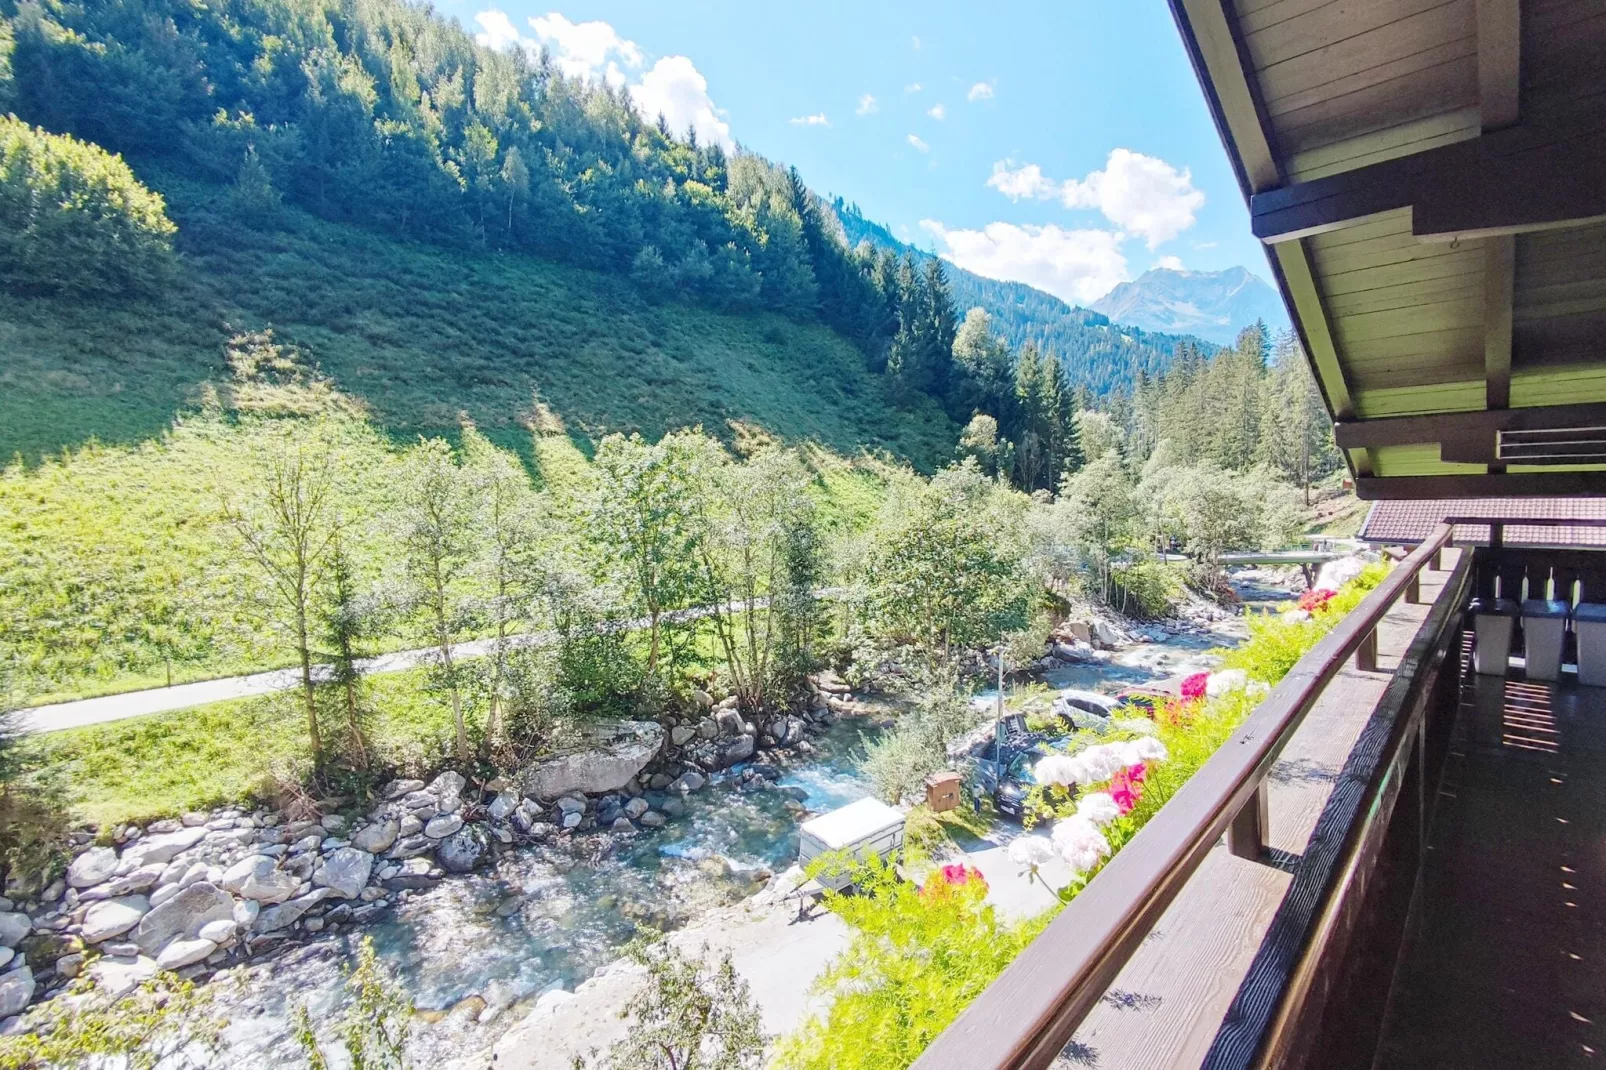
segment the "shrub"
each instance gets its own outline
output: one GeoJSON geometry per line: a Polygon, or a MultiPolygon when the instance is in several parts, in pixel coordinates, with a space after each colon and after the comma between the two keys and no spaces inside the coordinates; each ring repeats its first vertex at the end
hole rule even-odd
{"type": "Polygon", "coordinates": [[[7,1070],[43,1070],[48,1067],[81,1066],[122,1066],[134,1070],[153,1070],[158,1066],[172,1070],[209,1065],[219,1048],[221,1031],[226,1023],[209,1015],[211,994],[165,971],[124,997],[115,1000],[85,977],[72,983],[71,997],[47,1001],[26,1016],[26,1032],[0,1038],[0,1068],[7,1070]]]}
{"type": "Polygon", "coordinates": [[[140,183],[121,157],[67,135],[54,135],[8,116],[0,119],[0,282],[13,289],[110,293],[153,289],[165,276],[176,228],[166,216],[163,199],[140,183]]]}

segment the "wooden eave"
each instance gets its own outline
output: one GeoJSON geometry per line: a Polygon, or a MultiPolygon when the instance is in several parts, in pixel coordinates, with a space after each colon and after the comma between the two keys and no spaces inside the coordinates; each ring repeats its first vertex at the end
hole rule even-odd
{"type": "Polygon", "coordinates": [[[1606,493],[1606,412],[1590,408],[1606,402],[1606,0],[1169,0],[1270,262],[1364,498],[1606,493]],[[1523,412],[1515,422],[1494,415],[1507,410],[1523,412]]]}

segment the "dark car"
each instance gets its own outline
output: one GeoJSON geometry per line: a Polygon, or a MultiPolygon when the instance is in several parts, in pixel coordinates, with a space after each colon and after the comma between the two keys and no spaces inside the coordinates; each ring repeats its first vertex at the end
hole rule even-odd
{"type": "Polygon", "coordinates": [[[973,768],[971,783],[973,796],[979,801],[983,796],[991,796],[999,813],[1019,820],[1023,815],[1026,795],[1036,783],[1032,770],[1038,760],[1050,752],[1043,737],[1027,730],[1023,715],[1010,715],[998,721],[991,737],[978,742],[970,752],[973,768]]]}

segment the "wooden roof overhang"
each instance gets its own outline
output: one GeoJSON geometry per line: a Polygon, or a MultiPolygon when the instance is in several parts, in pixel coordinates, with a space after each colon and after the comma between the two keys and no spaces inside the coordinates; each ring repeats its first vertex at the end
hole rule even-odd
{"type": "Polygon", "coordinates": [[[1254,233],[1263,241],[1363,499],[1606,494],[1606,0],[1169,0],[1250,208],[1254,233]]]}

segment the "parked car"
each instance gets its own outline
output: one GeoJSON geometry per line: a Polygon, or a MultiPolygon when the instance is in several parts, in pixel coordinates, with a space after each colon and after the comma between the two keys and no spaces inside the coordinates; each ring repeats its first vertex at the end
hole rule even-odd
{"type": "Polygon", "coordinates": [[[978,805],[981,797],[990,796],[999,813],[1017,820],[1022,819],[1026,795],[1036,783],[1032,770],[1038,760],[1050,752],[1043,737],[1027,730],[1024,715],[1012,714],[996,722],[994,732],[973,744],[969,755],[972,765],[971,792],[978,805]]]}
{"type": "Polygon", "coordinates": [[[1111,717],[1121,703],[1116,697],[1097,692],[1072,688],[1063,690],[1055,699],[1052,708],[1054,713],[1067,723],[1070,728],[1088,727],[1086,717],[1077,714],[1103,718],[1111,717]]]}

